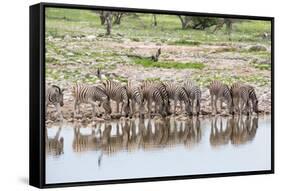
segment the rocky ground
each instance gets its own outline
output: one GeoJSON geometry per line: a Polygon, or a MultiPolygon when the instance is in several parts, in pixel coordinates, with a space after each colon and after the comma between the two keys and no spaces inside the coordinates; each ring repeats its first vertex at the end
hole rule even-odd
{"type": "MultiPolygon", "coordinates": [[[[65,105],[62,109],[65,119],[70,122],[74,120],[73,115],[73,99],[70,92],[70,86],[76,82],[91,84],[95,84],[97,79],[96,72],[97,68],[102,68],[102,72],[106,77],[124,82],[128,80],[133,80],[140,81],[148,79],[154,79],[166,81],[171,81],[180,83],[188,78],[193,79],[201,88],[203,93],[202,100],[202,113],[207,115],[211,113],[210,102],[210,97],[206,87],[212,80],[217,79],[229,84],[239,81],[251,85],[255,87],[259,102],[260,113],[267,114],[271,112],[271,76],[270,67],[271,63],[270,54],[270,45],[257,45],[253,43],[212,43],[192,46],[172,45],[166,43],[152,42],[135,42],[128,39],[109,39],[102,37],[91,36],[79,37],[66,36],[63,38],[54,38],[48,35],[47,40],[47,64],[46,73],[47,83],[51,84],[55,84],[67,89],[65,93],[64,100],[65,105]],[[143,67],[142,65],[136,65],[128,55],[137,55],[145,57],[149,56],[155,52],[160,46],[163,51],[158,61],[183,62],[193,62],[204,63],[205,68],[199,69],[188,69],[143,67]],[[260,66],[270,66],[264,69],[260,66]]],[[[91,106],[82,105],[82,109],[84,116],[77,120],[91,120],[91,106]]],[[[53,108],[50,105],[50,113],[47,117],[47,123],[56,119],[56,115],[53,108]]],[[[94,120],[104,120],[98,118],[94,120]]],[[[114,119],[119,116],[113,116],[114,119]]]]}

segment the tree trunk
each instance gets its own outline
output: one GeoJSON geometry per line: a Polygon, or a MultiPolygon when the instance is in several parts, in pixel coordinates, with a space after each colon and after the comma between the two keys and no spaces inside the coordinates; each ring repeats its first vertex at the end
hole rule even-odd
{"type": "Polygon", "coordinates": [[[157,24],[157,18],[155,14],[153,14],[153,26],[155,26],[156,28],[157,24]]]}
{"type": "Polygon", "coordinates": [[[113,24],[115,24],[120,25],[121,23],[121,19],[124,13],[116,13],[115,15],[113,24]]]}
{"type": "Polygon", "coordinates": [[[100,15],[100,19],[101,25],[104,25],[105,23],[105,18],[106,20],[104,12],[105,11],[101,11],[99,15],[100,15]]]}
{"type": "Polygon", "coordinates": [[[187,29],[189,23],[189,19],[188,16],[179,16],[181,15],[178,16],[180,20],[182,25],[182,29],[187,29]]]}
{"type": "Polygon", "coordinates": [[[107,33],[106,31],[106,35],[110,35],[111,34],[112,22],[112,13],[110,12],[106,12],[105,15],[106,29],[107,33]]]}

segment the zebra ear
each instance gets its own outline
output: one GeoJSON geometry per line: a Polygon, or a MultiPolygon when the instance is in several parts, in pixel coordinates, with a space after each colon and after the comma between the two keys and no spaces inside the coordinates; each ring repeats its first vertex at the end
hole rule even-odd
{"type": "Polygon", "coordinates": [[[62,88],[61,91],[62,93],[67,90],[64,88],[62,88]]]}

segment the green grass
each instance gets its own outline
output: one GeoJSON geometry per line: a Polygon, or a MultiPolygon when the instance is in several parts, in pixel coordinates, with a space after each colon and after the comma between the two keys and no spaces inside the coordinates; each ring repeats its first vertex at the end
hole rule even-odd
{"type": "MultiPolygon", "coordinates": [[[[112,31],[112,35],[121,34],[126,38],[131,39],[134,41],[140,41],[144,40],[158,42],[174,42],[177,44],[181,44],[192,45],[192,43],[225,42],[229,42],[229,36],[225,33],[225,29],[220,30],[215,33],[212,33],[212,28],[204,31],[202,30],[196,30],[190,29],[182,30],[179,18],[175,15],[157,15],[158,27],[152,27],[152,14],[138,14],[138,18],[132,15],[127,15],[123,17],[120,25],[114,25],[112,31]]],[[[105,27],[100,24],[99,16],[96,12],[87,10],[65,9],[51,8],[47,8],[46,15],[47,16],[46,23],[46,34],[56,37],[62,37],[67,34],[71,36],[94,35],[105,34],[105,27]]],[[[263,43],[270,43],[270,40],[265,40],[260,36],[265,32],[270,32],[270,21],[247,21],[245,22],[236,22],[233,26],[233,31],[231,35],[231,40],[234,41],[258,42],[263,43]]]]}
{"type": "Polygon", "coordinates": [[[151,81],[160,81],[160,77],[156,77],[152,78],[147,78],[144,80],[151,81]]]}
{"type": "Polygon", "coordinates": [[[165,68],[170,69],[201,69],[205,67],[206,66],[202,63],[192,62],[181,63],[183,62],[175,62],[161,61],[155,62],[150,59],[144,58],[136,58],[132,60],[134,60],[135,64],[141,65],[145,67],[165,68]]]}
{"type": "Polygon", "coordinates": [[[181,40],[177,40],[169,42],[168,43],[168,44],[173,45],[187,45],[196,46],[200,45],[200,42],[199,41],[195,41],[191,40],[179,39],[181,40]]]}
{"type": "MultiPolygon", "coordinates": [[[[99,43],[103,42],[108,43],[114,42],[121,43],[126,43],[128,39],[137,43],[153,43],[165,46],[165,44],[185,46],[212,45],[219,45],[226,44],[227,48],[220,49],[218,52],[238,53],[249,60],[253,58],[262,59],[270,59],[271,54],[270,51],[255,51],[251,52],[243,49],[235,48],[236,43],[270,45],[271,40],[261,38],[264,32],[270,33],[271,27],[269,21],[251,21],[237,22],[233,24],[233,31],[231,35],[231,40],[225,32],[225,27],[215,33],[212,33],[213,28],[202,30],[196,30],[190,29],[182,30],[180,21],[178,17],[174,15],[157,15],[158,27],[152,27],[152,14],[138,14],[139,18],[136,18],[132,15],[126,15],[122,20],[120,25],[114,25],[112,29],[112,35],[105,36],[105,27],[100,24],[99,16],[96,12],[88,10],[69,9],[47,8],[46,13],[46,37],[52,36],[57,41],[46,41],[46,60],[47,64],[46,71],[46,76],[51,79],[73,81],[93,82],[97,79],[91,74],[81,75],[81,71],[88,73],[98,67],[107,70],[114,69],[118,63],[126,64],[129,60],[120,55],[128,50],[119,50],[115,48],[102,47],[96,48],[95,43],[99,43]],[[70,65],[69,70],[57,70],[55,65],[59,64],[70,65]],[[97,37],[91,41],[86,38],[89,34],[97,37]],[[74,49],[67,49],[73,45],[79,45],[74,49]],[[63,40],[66,35],[70,36],[70,40],[63,40]],[[76,64],[83,63],[83,65],[76,64]]],[[[147,67],[178,69],[200,69],[204,68],[206,63],[188,62],[182,62],[162,61],[164,55],[159,62],[154,62],[149,59],[142,59],[132,58],[133,63],[147,67]]],[[[250,83],[256,83],[261,86],[270,83],[269,79],[254,74],[247,77],[236,76],[236,77],[224,75],[216,76],[215,79],[221,80],[228,84],[238,80],[250,83]]],[[[214,77],[194,71],[199,74],[192,75],[199,84],[208,84],[214,77]]],[[[253,63],[252,67],[258,68],[262,70],[270,70],[270,64],[258,63],[253,63]]],[[[121,77],[117,80],[127,81],[121,77]]],[[[154,80],[159,80],[160,78],[156,76],[154,80]]],[[[163,55],[168,53],[163,52],[163,55]]]]}
{"type": "MultiPolygon", "coordinates": [[[[218,80],[228,85],[230,85],[234,83],[239,81],[240,82],[248,84],[255,84],[261,87],[270,84],[270,79],[264,77],[259,75],[254,74],[250,76],[237,76],[225,75],[222,73],[216,75],[212,75],[200,74],[192,76],[192,79],[198,83],[201,87],[205,87],[209,85],[213,80],[218,80]]],[[[219,71],[217,72],[219,73],[219,71]]]]}

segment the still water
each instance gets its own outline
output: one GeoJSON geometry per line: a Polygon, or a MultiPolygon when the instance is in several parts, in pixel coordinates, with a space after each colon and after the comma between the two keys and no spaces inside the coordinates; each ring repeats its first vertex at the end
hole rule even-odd
{"type": "Polygon", "coordinates": [[[271,165],[271,117],[262,117],[224,118],[218,117],[203,119],[194,118],[183,121],[178,121],[174,118],[165,119],[125,120],[97,124],[85,125],[79,123],[69,124],[63,124],[47,128],[46,133],[46,183],[50,184],[54,183],[88,181],[152,177],[202,174],[249,171],[260,170],[269,170],[271,165]]]}

